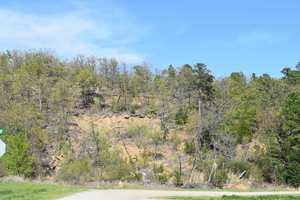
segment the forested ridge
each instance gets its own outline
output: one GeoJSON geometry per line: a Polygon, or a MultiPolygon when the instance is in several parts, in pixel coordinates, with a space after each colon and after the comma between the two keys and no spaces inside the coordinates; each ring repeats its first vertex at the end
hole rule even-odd
{"type": "Polygon", "coordinates": [[[295,68],[282,68],[283,78],[273,78],[266,74],[248,77],[241,72],[232,72],[229,77],[214,77],[208,67],[202,63],[187,64],[177,67],[169,66],[162,70],[155,69],[148,63],[132,66],[118,60],[91,56],[77,55],[71,60],[63,60],[51,49],[23,51],[17,50],[2,52],[0,58],[0,127],[4,131],[0,137],[7,145],[7,151],[0,159],[0,176],[21,175],[31,178],[52,176],[58,181],[123,181],[150,182],[162,184],[171,183],[176,186],[203,183],[222,188],[228,183],[229,173],[238,176],[244,172],[243,179],[251,180],[252,187],[258,187],[264,183],[286,184],[297,188],[300,184],[300,61],[295,68]],[[95,123],[97,117],[125,116],[126,120],[131,120],[131,125],[122,129],[109,129],[109,127],[98,127],[95,123]],[[81,133],[73,119],[88,115],[89,132],[81,133]],[[135,124],[135,120],[146,118],[155,119],[156,125],[145,124],[139,125],[135,124]],[[135,155],[127,149],[131,145],[143,152],[135,155]],[[163,161],[167,151],[171,151],[172,162],[163,161]],[[50,164],[53,157],[62,158],[54,167],[50,164]],[[73,139],[74,132],[78,133],[81,139],[76,144],[73,139]]]}

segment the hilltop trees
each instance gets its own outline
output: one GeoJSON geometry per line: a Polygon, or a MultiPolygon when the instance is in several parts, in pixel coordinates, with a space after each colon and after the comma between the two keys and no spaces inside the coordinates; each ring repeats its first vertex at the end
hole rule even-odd
{"type": "Polygon", "coordinates": [[[288,84],[293,85],[298,85],[300,81],[300,64],[298,63],[296,67],[298,69],[296,70],[291,70],[291,68],[285,68],[280,72],[284,74],[283,80],[284,79],[288,84]]]}

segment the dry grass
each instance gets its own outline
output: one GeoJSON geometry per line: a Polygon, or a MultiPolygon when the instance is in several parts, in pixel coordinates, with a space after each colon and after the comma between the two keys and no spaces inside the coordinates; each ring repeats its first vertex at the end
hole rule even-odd
{"type": "Polygon", "coordinates": [[[29,182],[29,181],[27,178],[26,180],[24,176],[15,176],[11,175],[9,176],[8,176],[0,178],[0,182],[9,183],[22,183],[29,182]]]}

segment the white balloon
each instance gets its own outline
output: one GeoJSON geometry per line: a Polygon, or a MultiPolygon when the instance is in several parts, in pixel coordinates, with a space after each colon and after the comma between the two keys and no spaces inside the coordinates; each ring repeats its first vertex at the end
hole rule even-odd
{"type": "Polygon", "coordinates": [[[4,142],[1,140],[0,141],[0,158],[5,152],[5,146],[6,146],[4,142]]]}

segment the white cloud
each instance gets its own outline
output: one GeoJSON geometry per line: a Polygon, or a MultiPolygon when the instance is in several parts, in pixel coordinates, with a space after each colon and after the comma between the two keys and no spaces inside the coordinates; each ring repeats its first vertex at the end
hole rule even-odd
{"type": "Polygon", "coordinates": [[[273,44],[281,42],[287,39],[287,38],[286,34],[277,34],[271,33],[261,30],[255,30],[249,33],[238,36],[238,41],[244,43],[262,43],[273,44]]]}
{"type": "Polygon", "coordinates": [[[135,42],[141,39],[147,28],[140,28],[133,23],[125,21],[121,18],[116,18],[109,20],[100,17],[96,18],[90,17],[88,11],[79,11],[73,12],[60,16],[43,16],[0,10],[0,41],[2,50],[22,49],[26,50],[31,49],[50,48],[58,53],[58,55],[69,58],[78,54],[94,55],[100,57],[111,57],[132,63],[141,62],[143,59],[141,54],[126,52],[124,51],[130,51],[128,47],[131,43],[135,42]]]}

